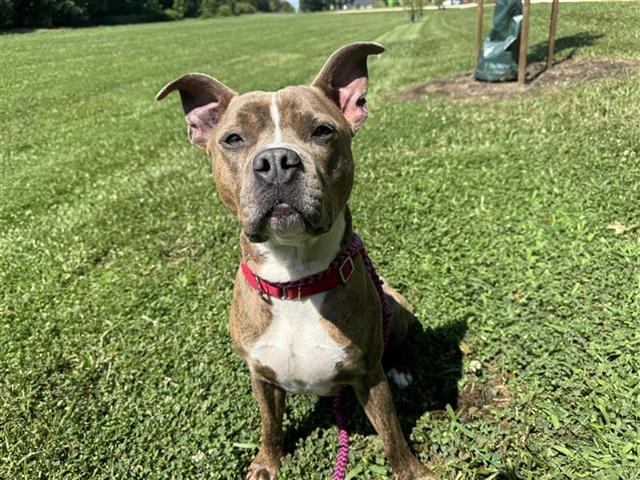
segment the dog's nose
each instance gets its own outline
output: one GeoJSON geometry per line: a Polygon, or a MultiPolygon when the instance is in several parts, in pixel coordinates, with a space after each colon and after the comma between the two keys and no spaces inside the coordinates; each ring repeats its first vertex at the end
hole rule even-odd
{"type": "Polygon", "coordinates": [[[302,161],[300,157],[295,151],[285,148],[269,148],[258,153],[253,160],[253,167],[254,173],[258,179],[270,184],[281,183],[286,183],[292,180],[303,167],[302,161]]]}

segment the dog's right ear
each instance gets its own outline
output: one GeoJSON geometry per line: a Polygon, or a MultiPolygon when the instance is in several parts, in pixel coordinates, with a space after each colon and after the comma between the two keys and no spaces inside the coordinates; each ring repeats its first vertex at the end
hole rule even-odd
{"type": "Polygon", "coordinates": [[[189,140],[194,144],[204,149],[214,128],[220,117],[236,93],[214,78],[208,75],[200,73],[191,73],[180,77],[174,80],[161,89],[157,95],[156,100],[161,100],[175,90],[179,90],[186,121],[188,126],[187,131],[189,140]]]}
{"type": "Polygon", "coordinates": [[[370,42],[357,42],[346,45],[335,51],[327,61],[321,71],[313,81],[312,85],[321,89],[327,97],[333,100],[342,111],[350,125],[353,132],[357,131],[365,121],[368,115],[368,109],[365,96],[368,88],[367,56],[376,55],[385,51],[384,47],[378,43],[370,42]]]}

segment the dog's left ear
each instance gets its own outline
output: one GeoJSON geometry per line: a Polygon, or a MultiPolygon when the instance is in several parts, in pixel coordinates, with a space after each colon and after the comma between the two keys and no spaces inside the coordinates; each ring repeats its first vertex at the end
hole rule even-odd
{"type": "Polygon", "coordinates": [[[201,148],[205,149],[213,130],[232,99],[236,93],[214,78],[208,75],[200,73],[190,73],[182,76],[165,85],[156,96],[156,100],[161,100],[174,91],[179,91],[187,125],[187,134],[190,142],[201,148]]]}
{"type": "Polygon", "coordinates": [[[383,46],[377,43],[369,42],[359,42],[343,46],[331,55],[320,72],[313,81],[312,85],[319,88],[331,99],[336,103],[351,126],[353,132],[357,131],[367,118],[368,110],[365,97],[368,85],[367,56],[381,54],[385,50],[383,46]]]}

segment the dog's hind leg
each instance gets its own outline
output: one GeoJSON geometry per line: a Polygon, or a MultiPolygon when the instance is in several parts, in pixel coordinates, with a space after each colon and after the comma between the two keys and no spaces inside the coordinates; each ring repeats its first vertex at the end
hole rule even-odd
{"type": "Polygon", "coordinates": [[[391,309],[391,320],[389,340],[387,347],[392,348],[398,347],[403,343],[414,324],[417,320],[409,303],[402,295],[390,286],[385,281],[383,285],[383,291],[391,309]]]}
{"type": "Polygon", "coordinates": [[[390,329],[388,344],[383,359],[384,368],[388,375],[399,388],[405,388],[413,382],[413,378],[409,370],[408,357],[406,343],[409,335],[417,320],[409,303],[403,296],[385,282],[383,285],[383,290],[391,310],[390,329]]]}
{"type": "Polygon", "coordinates": [[[378,368],[353,385],[357,397],[370,421],[383,442],[385,454],[388,460],[397,480],[435,480],[435,478],[427,468],[421,464],[410,450],[402,432],[396,413],[388,383],[381,368],[378,368]]]}

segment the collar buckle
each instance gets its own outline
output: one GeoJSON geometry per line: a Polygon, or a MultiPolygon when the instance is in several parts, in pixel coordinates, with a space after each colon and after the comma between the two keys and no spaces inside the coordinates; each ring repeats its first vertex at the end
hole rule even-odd
{"type": "Polygon", "coordinates": [[[286,288],[288,287],[281,287],[281,299],[286,300],[298,300],[298,302],[301,298],[302,286],[300,285],[301,286],[286,288]],[[289,296],[288,292],[289,288],[294,289],[295,287],[295,296],[289,296]]]}

